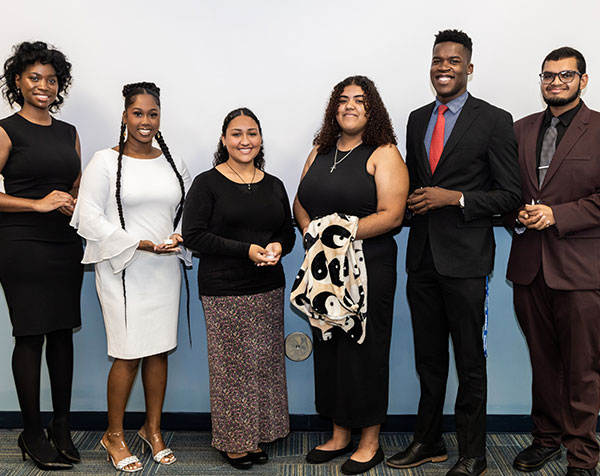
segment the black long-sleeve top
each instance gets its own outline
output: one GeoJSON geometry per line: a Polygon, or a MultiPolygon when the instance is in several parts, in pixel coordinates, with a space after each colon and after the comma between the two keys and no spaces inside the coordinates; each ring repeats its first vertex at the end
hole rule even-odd
{"type": "Polygon", "coordinates": [[[295,238],[288,197],[283,184],[278,178],[266,173],[261,181],[252,184],[249,190],[247,185],[233,182],[213,168],[196,177],[187,195],[184,209],[182,231],[185,246],[198,254],[200,259],[198,277],[199,294],[209,296],[246,295],[265,292],[284,286],[285,279],[281,262],[274,266],[255,266],[248,256],[250,244],[256,244],[264,247],[270,242],[280,242],[283,256],[293,249],[295,238]]]}

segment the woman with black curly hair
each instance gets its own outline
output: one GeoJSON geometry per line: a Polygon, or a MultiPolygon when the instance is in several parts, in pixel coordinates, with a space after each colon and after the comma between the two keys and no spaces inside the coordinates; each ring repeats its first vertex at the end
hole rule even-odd
{"type": "Polygon", "coordinates": [[[58,110],[71,83],[71,66],[64,54],[42,42],[24,42],[14,47],[14,53],[5,63],[2,79],[3,93],[9,104],[20,106],[19,112],[0,121],[0,171],[4,177],[5,192],[0,194],[0,282],[4,290],[15,339],[12,366],[24,427],[17,441],[24,459],[27,453],[40,469],[65,469],[80,461],[80,456],[70,437],[70,408],[73,367],[72,329],[80,326],[80,295],[83,273],[81,240],[69,225],[69,217],[73,212],[80,174],[80,145],[75,127],[53,117],[50,113],[58,110]],[[54,445],[49,443],[43,430],[40,415],[40,381],[41,355],[44,341],[52,394],[53,418],[48,427],[48,437],[54,445]]]}
{"type": "Polygon", "coordinates": [[[153,83],[143,82],[125,85],[123,91],[125,103],[118,146],[95,153],[83,174],[80,193],[72,223],[87,241],[83,263],[95,263],[97,291],[104,317],[109,355],[114,359],[108,378],[108,427],[100,442],[114,466],[120,471],[133,472],[142,470],[142,463],[128,450],[123,433],[123,417],[134,379],[141,362],[146,409],[146,421],[138,433],[143,446],[147,444],[156,463],[167,465],[175,463],[176,457],[163,441],[160,426],[167,376],[167,354],[176,347],[181,283],[180,259],[192,258],[180,247],[182,240],[179,230],[186,188],[189,184],[189,175],[183,161],[172,156],[160,132],[160,89],[153,83]],[[160,148],[153,147],[154,139],[160,148]]]}
{"type": "Polygon", "coordinates": [[[223,121],[222,134],[213,160],[214,167],[196,177],[186,200],[183,223],[183,235],[187,246],[200,254],[198,285],[206,321],[209,368],[213,445],[233,467],[243,469],[266,462],[268,456],[258,445],[286,436],[289,431],[289,422],[283,339],[283,313],[285,280],[280,258],[291,251],[295,239],[288,197],[282,182],[264,171],[264,154],[260,122],[250,109],[240,108],[230,112],[223,121]]]}
{"type": "Polygon", "coordinates": [[[406,167],[395,145],[396,140],[389,116],[373,82],[364,76],[352,76],[337,84],[334,88],[325,112],[323,123],[313,142],[314,147],[305,164],[294,207],[295,219],[305,234],[311,220],[337,213],[358,217],[357,240],[362,240],[368,282],[366,336],[360,344],[340,327],[332,328],[332,338],[323,341],[318,331],[314,331],[314,353],[316,408],[319,413],[333,420],[333,437],[307,454],[307,461],[315,464],[324,463],[344,454],[353,453],[342,466],[344,474],[358,474],[366,471],[382,461],[384,456],[379,444],[379,430],[386,416],[388,400],[389,356],[396,275],[396,245],[393,235],[402,222],[408,190],[408,175],[406,167]],[[351,428],[362,428],[360,443],[355,451],[351,439],[351,428]]]}

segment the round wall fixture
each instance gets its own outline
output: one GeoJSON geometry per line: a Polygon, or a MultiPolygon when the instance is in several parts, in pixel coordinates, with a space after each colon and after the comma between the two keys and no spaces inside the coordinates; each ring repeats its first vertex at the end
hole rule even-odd
{"type": "Polygon", "coordinates": [[[285,351],[286,355],[290,360],[298,362],[305,360],[309,357],[312,352],[312,341],[304,332],[293,332],[286,337],[285,342],[285,351]]]}

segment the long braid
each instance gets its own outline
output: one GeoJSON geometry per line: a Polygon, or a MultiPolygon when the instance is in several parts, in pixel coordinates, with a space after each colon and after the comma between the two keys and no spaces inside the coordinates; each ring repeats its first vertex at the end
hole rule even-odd
{"type": "Polygon", "coordinates": [[[120,136],[118,148],[119,152],[117,161],[116,184],[116,200],[120,223],[123,230],[125,230],[125,223],[122,204],[121,197],[121,187],[122,165],[123,151],[124,153],[125,137],[126,125],[123,121],[121,124],[120,136]]]}
{"type": "Polygon", "coordinates": [[[180,220],[182,215],[184,202],[185,198],[185,187],[182,175],[181,175],[176,166],[172,157],[169,149],[165,142],[161,132],[158,131],[155,138],[160,147],[160,148],[173,170],[176,175],[179,182],[181,193],[181,198],[179,203],[174,221],[174,228],[176,228],[180,220]]]}
{"type": "MultiPolygon", "coordinates": [[[[121,188],[122,166],[123,155],[125,143],[125,137],[126,125],[122,120],[121,124],[120,135],[118,148],[119,150],[117,162],[116,183],[116,202],[121,228],[125,231],[125,223],[122,203],[121,198],[121,188]]],[[[121,274],[124,303],[124,308],[125,326],[127,329],[127,305],[126,286],[125,279],[126,271],[124,267],[121,274]]]]}
{"type": "MultiPolygon", "coordinates": [[[[171,166],[179,182],[181,193],[181,198],[176,213],[174,221],[174,229],[177,227],[182,215],[185,196],[185,186],[182,175],[178,170],[167,145],[160,131],[158,131],[155,138],[160,147],[160,148],[168,162],[171,166]]],[[[192,342],[190,318],[190,293],[188,276],[184,261],[181,260],[186,292],[186,308],[187,314],[188,334],[191,347],[192,346],[192,342]]]]}

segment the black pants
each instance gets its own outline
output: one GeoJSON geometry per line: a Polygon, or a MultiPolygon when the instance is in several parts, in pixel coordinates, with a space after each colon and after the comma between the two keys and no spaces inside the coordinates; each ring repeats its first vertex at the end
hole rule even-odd
{"type": "Polygon", "coordinates": [[[453,278],[440,275],[435,268],[430,248],[427,243],[419,269],[408,273],[407,292],[413,328],[416,368],[420,379],[421,391],[415,435],[415,440],[421,443],[433,443],[440,440],[442,435],[442,418],[449,364],[449,335],[452,339],[459,383],[455,407],[456,428],[460,457],[476,457],[485,455],[485,429],[487,386],[486,365],[482,340],[482,328],[484,321],[485,277],[471,278],[453,278]]]}

